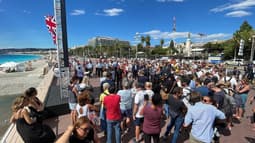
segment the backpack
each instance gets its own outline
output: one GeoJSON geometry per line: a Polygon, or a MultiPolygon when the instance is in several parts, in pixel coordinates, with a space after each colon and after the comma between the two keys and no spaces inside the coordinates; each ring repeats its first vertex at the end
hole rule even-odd
{"type": "Polygon", "coordinates": [[[224,99],[221,111],[224,113],[225,113],[226,116],[231,116],[233,113],[234,104],[233,103],[231,100],[231,96],[230,96],[225,93],[224,95],[224,99]]]}

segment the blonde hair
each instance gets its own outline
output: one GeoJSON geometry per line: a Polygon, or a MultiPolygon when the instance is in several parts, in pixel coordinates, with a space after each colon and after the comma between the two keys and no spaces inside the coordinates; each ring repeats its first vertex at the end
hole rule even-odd
{"type": "Polygon", "coordinates": [[[110,84],[106,82],[106,83],[103,84],[103,90],[109,89],[110,85],[110,84]]]}
{"type": "Polygon", "coordinates": [[[78,118],[76,122],[74,124],[74,130],[73,131],[74,135],[78,136],[77,135],[77,131],[75,130],[84,124],[87,124],[92,125],[89,123],[91,123],[89,119],[87,117],[83,116],[83,117],[78,118]]]}
{"type": "Polygon", "coordinates": [[[145,87],[152,88],[152,83],[150,82],[145,82],[145,87]]]}
{"type": "Polygon", "coordinates": [[[90,85],[89,82],[89,77],[88,76],[84,76],[82,80],[82,83],[85,83],[86,85],[90,85]]]}
{"type": "Polygon", "coordinates": [[[24,105],[27,100],[28,102],[28,98],[26,96],[22,95],[17,97],[16,97],[13,102],[11,107],[12,111],[12,112],[16,112],[20,109],[21,109],[26,105],[24,105]]]}

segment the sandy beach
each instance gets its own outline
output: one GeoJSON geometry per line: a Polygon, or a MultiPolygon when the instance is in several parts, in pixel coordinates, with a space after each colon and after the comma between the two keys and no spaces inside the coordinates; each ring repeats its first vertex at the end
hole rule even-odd
{"type": "Polygon", "coordinates": [[[31,87],[31,86],[36,87],[37,87],[42,80],[43,78],[43,68],[47,66],[46,60],[44,59],[39,59],[37,60],[33,60],[32,63],[32,69],[31,71],[19,72],[12,72],[10,73],[0,72],[0,87],[1,89],[0,96],[6,96],[10,95],[19,94],[23,93],[25,89],[31,87]]]}

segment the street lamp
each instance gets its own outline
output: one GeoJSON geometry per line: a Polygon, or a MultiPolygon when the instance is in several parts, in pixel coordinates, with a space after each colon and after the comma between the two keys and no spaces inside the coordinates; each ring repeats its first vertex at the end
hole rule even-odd
{"type": "MultiPolygon", "coordinates": [[[[135,38],[136,42],[138,42],[140,34],[138,33],[140,32],[136,32],[135,38]]],[[[136,43],[136,58],[137,60],[138,48],[138,43],[136,43]]]]}
{"type": "Polygon", "coordinates": [[[100,56],[102,56],[102,41],[100,39],[100,56]]]}
{"type": "Polygon", "coordinates": [[[252,35],[252,41],[251,54],[250,59],[251,63],[253,61],[255,46],[254,48],[255,42],[254,44],[255,40],[255,35],[252,35]]]}

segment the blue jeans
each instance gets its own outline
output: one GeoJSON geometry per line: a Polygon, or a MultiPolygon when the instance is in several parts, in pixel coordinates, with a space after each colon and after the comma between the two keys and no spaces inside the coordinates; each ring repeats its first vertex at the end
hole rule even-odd
{"type": "Polygon", "coordinates": [[[121,143],[121,132],[120,125],[120,121],[107,120],[107,143],[112,143],[112,129],[114,126],[115,132],[115,137],[116,143],[121,143]]]}
{"type": "Polygon", "coordinates": [[[180,116],[175,117],[177,118],[172,118],[171,116],[171,120],[167,127],[165,134],[165,136],[167,136],[171,130],[173,126],[175,126],[174,131],[173,137],[172,139],[172,143],[176,143],[178,138],[180,128],[181,128],[184,121],[184,117],[180,116]]]}
{"type": "Polygon", "coordinates": [[[169,105],[167,104],[163,104],[163,108],[165,113],[165,115],[168,119],[169,115],[169,105]]]}
{"type": "Polygon", "coordinates": [[[106,109],[101,107],[100,110],[100,122],[101,122],[100,126],[102,130],[106,132],[107,128],[106,117],[106,109]]]}

